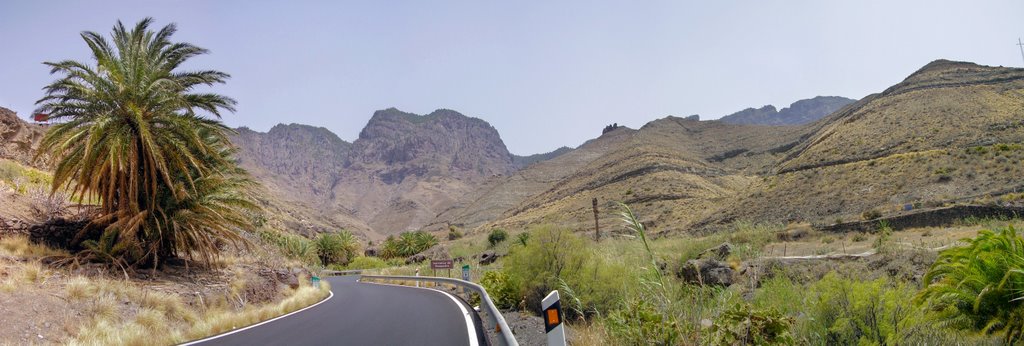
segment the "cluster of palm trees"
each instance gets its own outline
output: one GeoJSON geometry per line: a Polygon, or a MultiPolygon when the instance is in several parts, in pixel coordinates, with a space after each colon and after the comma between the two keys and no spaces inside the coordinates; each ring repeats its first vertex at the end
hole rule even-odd
{"type": "Polygon", "coordinates": [[[225,83],[230,75],[214,70],[182,71],[183,63],[208,51],[192,44],[171,42],[176,27],[172,23],[156,31],[150,30],[153,20],[148,17],[129,29],[119,22],[114,26],[111,41],[94,31],[80,34],[91,51],[93,64],[71,60],[45,63],[59,78],[44,88],[45,96],[37,102],[38,110],[55,122],[41,143],[40,155],[50,154],[56,161],[52,190],[67,190],[82,200],[99,200],[99,212],[72,242],[84,245],[95,257],[135,266],[160,266],[161,260],[173,257],[188,258],[211,263],[224,245],[247,246],[239,231],[251,226],[251,216],[256,209],[249,191],[253,184],[233,158],[235,150],[228,137],[232,130],[219,121],[222,111],[234,111],[235,100],[218,94],[196,91],[200,88],[225,83]]]}
{"type": "Polygon", "coordinates": [[[438,244],[437,238],[433,235],[425,231],[403,232],[399,237],[389,236],[382,245],[379,256],[385,259],[407,257],[420,253],[438,244]]]}

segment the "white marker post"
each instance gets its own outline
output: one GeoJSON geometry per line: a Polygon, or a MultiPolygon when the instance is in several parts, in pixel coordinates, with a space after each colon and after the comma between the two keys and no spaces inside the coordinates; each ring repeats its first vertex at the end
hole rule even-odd
{"type": "Polygon", "coordinates": [[[564,327],[562,323],[563,318],[559,294],[557,290],[553,291],[542,300],[543,315],[545,323],[545,331],[547,335],[547,344],[550,346],[566,346],[564,327]]]}

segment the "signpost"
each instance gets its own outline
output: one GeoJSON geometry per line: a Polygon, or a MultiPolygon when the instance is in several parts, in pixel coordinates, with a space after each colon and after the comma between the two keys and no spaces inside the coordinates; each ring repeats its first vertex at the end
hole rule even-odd
{"type": "Polygon", "coordinates": [[[542,304],[543,316],[545,324],[545,331],[547,335],[547,344],[550,346],[556,345],[561,346],[566,346],[564,327],[562,324],[562,311],[560,305],[560,297],[558,291],[554,290],[542,300],[542,304]]]}
{"type": "Polygon", "coordinates": [[[454,261],[450,259],[444,260],[431,260],[431,268],[434,272],[434,276],[436,276],[436,269],[448,269],[448,277],[452,276],[451,275],[451,270],[454,266],[454,261]]]}
{"type": "Polygon", "coordinates": [[[470,281],[470,266],[467,264],[462,266],[462,280],[466,281],[470,281]]]}

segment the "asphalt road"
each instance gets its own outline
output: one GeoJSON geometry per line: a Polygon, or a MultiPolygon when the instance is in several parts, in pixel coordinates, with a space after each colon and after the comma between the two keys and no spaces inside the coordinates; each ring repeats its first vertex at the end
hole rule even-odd
{"type": "Polygon", "coordinates": [[[434,290],[356,282],[357,276],[325,278],[331,284],[333,295],[330,299],[312,308],[257,327],[201,342],[199,345],[487,345],[487,340],[483,333],[478,315],[463,301],[434,290]],[[468,311],[472,321],[472,332],[467,324],[464,311],[468,311]]]}

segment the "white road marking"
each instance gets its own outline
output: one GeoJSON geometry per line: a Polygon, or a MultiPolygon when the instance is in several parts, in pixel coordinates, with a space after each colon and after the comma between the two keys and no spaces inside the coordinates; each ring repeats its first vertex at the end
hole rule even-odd
{"type": "Polygon", "coordinates": [[[308,310],[329,300],[334,297],[333,288],[328,297],[317,303],[296,311],[262,322],[245,327],[202,339],[182,344],[178,346],[190,346],[195,345],[219,338],[223,337],[247,330],[258,327],[265,324],[308,310]]]}
{"type": "Polygon", "coordinates": [[[410,286],[370,282],[363,282],[361,279],[356,282],[372,284],[392,286],[428,290],[441,293],[445,295],[453,301],[459,308],[462,312],[466,323],[469,341],[471,346],[479,346],[478,338],[475,332],[476,330],[470,312],[465,307],[460,300],[448,292],[436,289],[430,288],[410,286]]]}

